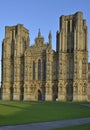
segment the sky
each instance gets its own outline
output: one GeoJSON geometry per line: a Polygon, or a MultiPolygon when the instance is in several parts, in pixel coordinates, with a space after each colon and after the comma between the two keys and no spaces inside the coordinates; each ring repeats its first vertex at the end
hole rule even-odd
{"type": "Polygon", "coordinates": [[[0,83],[1,81],[1,65],[2,45],[2,41],[5,36],[5,26],[11,26],[19,24],[23,24],[25,28],[26,28],[29,30],[30,40],[30,44],[33,45],[35,37],[37,37],[38,31],[40,27],[41,33],[41,35],[44,36],[45,42],[48,42],[48,35],[51,30],[52,34],[52,47],[55,51],[56,47],[56,33],[59,28],[60,22],[59,24],[59,19],[61,15],[67,15],[74,14],[78,11],[84,12],[83,13],[83,18],[87,20],[86,21],[88,28],[88,45],[89,57],[88,59],[90,63],[90,0],[0,0],[0,83]]]}

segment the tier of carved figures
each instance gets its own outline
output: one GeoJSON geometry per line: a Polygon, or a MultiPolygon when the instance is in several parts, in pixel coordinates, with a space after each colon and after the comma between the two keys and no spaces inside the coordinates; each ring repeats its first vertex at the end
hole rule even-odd
{"type": "Polygon", "coordinates": [[[29,31],[21,24],[19,24],[15,26],[6,26],[5,29],[5,37],[2,44],[2,99],[5,100],[27,100],[34,101],[43,100],[50,101],[54,100],[61,101],[88,101],[90,96],[90,89],[88,81],[88,72],[89,74],[88,65],[88,35],[86,23],[86,20],[83,19],[83,15],[82,12],[78,12],[73,15],[65,16],[61,16],[60,19],[60,31],[57,31],[56,36],[56,50],[55,52],[52,48],[52,35],[50,31],[48,37],[48,41],[46,44],[44,41],[44,37],[41,36],[40,28],[39,30],[37,38],[35,38],[35,43],[34,45],[30,45],[29,31]]]}

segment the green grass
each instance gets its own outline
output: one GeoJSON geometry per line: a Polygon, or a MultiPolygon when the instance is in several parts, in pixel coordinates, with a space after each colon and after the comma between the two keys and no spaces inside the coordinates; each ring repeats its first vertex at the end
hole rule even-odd
{"type": "Polygon", "coordinates": [[[90,130],[90,124],[83,124],[85,125],[72,126],[61,128],[51,129],[54,130],[90,130]]]}
{"type": "Polygon", "coordinates": [[[90,117],[90,108],[82,106],[81,103],[77,103],[69,102],[71,103],[55,102],[27,102],[11,101],[0,101],[0,125],[8,125],[23,124],[35,122],[53,121],[58,120],[70,119],[77,118],[90,117]]]}

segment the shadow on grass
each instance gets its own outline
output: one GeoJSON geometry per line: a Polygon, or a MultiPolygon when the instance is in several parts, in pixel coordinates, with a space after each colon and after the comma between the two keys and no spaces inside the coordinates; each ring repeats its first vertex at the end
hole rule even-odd
{"type": "MultiPolygon", "coordinates": [[[[26,108],[24,107],[22,107],[14,105],[2,103],[0,105],[2,106],[14,108],[26,110],[26,108]]],[[[27,108],[27,110],[28,110],[28,109],[27,108]]]]}
{"type": "Polygon", "coordinates": [[[0,104],[3,110],[2,112],[5,112],[7,109],[8,107],[8,111],[12,111],[11,114],[5,115],[2,114],[4,113],[0,113],[0,125],[10,125],[23,124],[36,122],[53,121],[59,120],[70,119],[77,118],[90,117],[90,109],[84,107],[79,104],[75,103],[63,103],[57,102],[59,103],[55,102],[41,102],[35,103],[32,105],[31,106],[32,102],[27,103],[23,102],[25,103],[22,102],[21,107],[19,103],[15,105],[15,101],[13,104],[6,103],[2,103],[0,104]]]}

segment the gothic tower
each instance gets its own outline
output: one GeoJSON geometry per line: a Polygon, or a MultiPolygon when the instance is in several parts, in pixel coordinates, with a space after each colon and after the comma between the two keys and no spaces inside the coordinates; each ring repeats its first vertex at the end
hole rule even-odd
{"type": "Polygon", "coordinates": [[[86,22],[83,18],[83,16],[82,12],[77,12],[76,14],[67,16],[61,16],[60,19],[60,32],[57,32],[57,50],[58,60],[57,65],[58,69],[58,100],[65,101],[69,100],[78,101],[86,101],[87,99],[86,92],[87,94],[87,81],[88,63],[88,52],[87,29],[86,22]]]}
{"type": "Polygon", "coordinates": [[[29,34],[28,30],[24,28],[22,24],[19,24],[15,26],[6,26],[5,31],[5,39],[3,40],[2,49],[2,54],[3,52],[2,57],[2,99],[11,100],[9,99],[20,100],[22,97],[23,89],[23,85],[24,69],[24,58],[23,60],[24,53],[27,48],[29,45],[29,34]]]}
{"type": "Polygon", "coordinates": [[[2,81],[1,85],[2,89],[2,99],[5,100],[24,100],[35,101],[40,100],[53,101],[51,100],[57,101],[55,100],[64,101],[85,101],[89,100],[90,94],[89,89],[90,91],[90,88],[88,82],[89,78],[88,77],[89,72],[88,71],[88,34],[87,29],[86,20],[83,19],[83,14],[82,12],[78,12],[73,15],[63,16],[60,17],[60,31],[57,32],[56,45],[56,50],[55,52],[52,48],[52,38],[51,31],[48,36],[48,41],[46,44],[44,41],[44,37],[41,36],[41,33],[39,29],[38,35],[35,39],[35,44],[30,46],[29,43],[30,42],[29,37],[29,31],[21,24],[19,24],[15,26],[6,26],[5,29],[5,37],[2,44],[2,81]]]}

